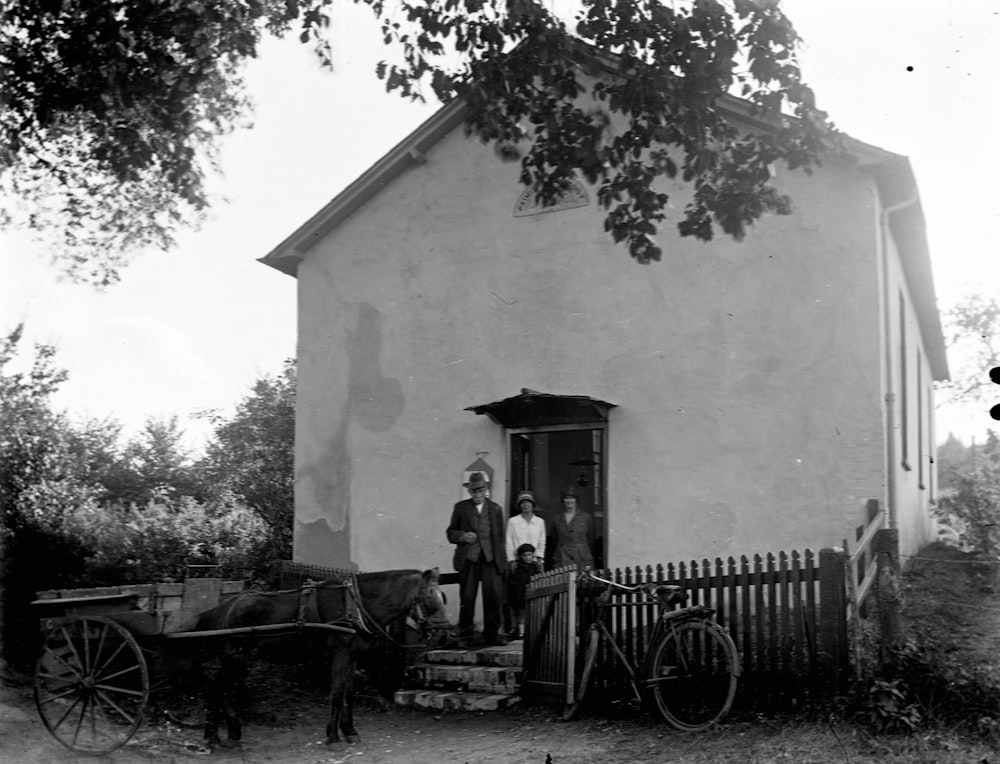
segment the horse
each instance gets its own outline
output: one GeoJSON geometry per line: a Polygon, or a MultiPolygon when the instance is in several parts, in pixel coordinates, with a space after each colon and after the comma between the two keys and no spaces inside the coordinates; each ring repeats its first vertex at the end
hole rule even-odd
{"type": "Polygon", "coordinates": [[[386,631],[390,625],[406,616],[417,624],[422,640],[430,629],[449,628],[444,612],[444,596],[438,586],[438,568],[424,571],[400,570],[356,574],[309,584],[299,589],[270,592],[245,591],[232,596],[199,617],[192,631],[205,632],[220,631],[213,646],[215,672],[205,683],[205,739],[211,748],[237,745],[243,732],[237,709],[246,676],[255,658],[277,663],[297,663],[307,654],[330,661],[329,719],[326,729],[326,744],[332,748],[341,748],[340,733],[347,744],[361,742],[353,720],[353,677],[358,656],[380,636],[398,644],[386,631]],[[226,723],[228,742],[223,744],[217,731],[222,720],[226,723]]]}

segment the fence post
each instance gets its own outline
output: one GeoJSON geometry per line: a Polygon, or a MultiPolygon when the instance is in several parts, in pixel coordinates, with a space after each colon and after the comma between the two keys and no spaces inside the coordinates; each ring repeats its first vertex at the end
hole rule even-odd
{"type": "Polygon", "coordinates": [[[876,535],[873,542],[877,568],[875,587],[880,633],[879,660],[882,667],[891,667],[895,662],[895,649],[902,643],[901,606],[898,529],[881,529],[876,535]]]}
{"type": "Polygon", "coordinates": [[[823,548],[819,554],[819,584],[820,612],[818,641],[819,645],[819,658],[825,691],[830,694],[834,694],[840,690],[847,661],[845,571],[845,554],[842,548],[823,548]]]}

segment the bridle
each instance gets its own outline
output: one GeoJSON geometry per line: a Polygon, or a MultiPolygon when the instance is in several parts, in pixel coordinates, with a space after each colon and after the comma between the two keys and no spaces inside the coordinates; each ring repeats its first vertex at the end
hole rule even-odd
{"type": "Polygon", "coordinates": [[[416,629],[420,636],[421,642],[415,645],[409,645],[401,642],[389,634],[387,630],[371,617],[365,608],[357,583],[356,575],[352,573],[349,579],[345,580],[344,584],[355,605],[356,609],[353,613],[349,613],[347,617],[356,616],[353,620],[353,624],[360,630],[368,634],[374,633],[400,648],[405,649],[412,647],[424,647],[428,644],[426,638],[428,632],[433,630],[450,628],[450,624],[444,622],[441,626],[427,625],[433,623],[426,614],[423,603],[428,588],[422,584],[417,586],[411,597],[410,607],[407,617],[407,626],[416,629]]]}

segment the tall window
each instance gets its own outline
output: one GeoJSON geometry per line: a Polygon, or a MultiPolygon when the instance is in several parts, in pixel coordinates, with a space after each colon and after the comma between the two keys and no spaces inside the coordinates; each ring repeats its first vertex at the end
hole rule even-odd
{"type": "Polygon", "coordinates": [[[901,289],[899,295],[899,309],[900,345],[899,349],[900,365],[900,409],[901,457],[901,464],[904,469],[910,470],[908,446],[909,445],[908,408],[907,346],[906,327],[906,302],[901,289]]]}
{"type": "Polygon", "coordinates": [[[925,447],[924,438],[924,416],[923,393],[922,356],[921,352],[918,348],[917,353],[917,381],[915,390],[917,399],[917,419],[918,431],[917,435],[918,455],[918,485],[920,489],[925,489],[925,478],[924,451],[925,447]]]}
{"type": "Polygon", "coordinates": [[[928,384],[926,392],[926,404],[928,420],[927,437],[928,443],[929,501],[936,501],[935,471],[936,473],[935,460],[936,446],[934,420],[933,395],[933,386],[928,384]]]}

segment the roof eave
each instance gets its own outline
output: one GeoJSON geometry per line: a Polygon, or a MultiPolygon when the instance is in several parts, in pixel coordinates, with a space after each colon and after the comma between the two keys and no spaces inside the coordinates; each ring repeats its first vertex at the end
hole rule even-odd
{"type": "Polygon", "coordinates": [[[934,381],[947,381],[950,377],[943,331],[938,308],[929,248],[926,232],[926,222],[915,176],[910,162],[905,156],[897,155],[858,142],[875,161],[863,162],[862,167],[873,175],[877,183],[883,211],[899,204],[887,221],[896,240],[912,303],[917,316],[930,369],[934,381]]]}
{"type": "Polygon", "coordinates": [[[410,167],[424,162],[426,153],[448,133],[464,121],[468,108],[464,101],[456,99],[440,109],[305,222],[289,236],[258,261],[294,277],[297,273],[299,264],[310,249],[331,231],[343,222],[387,185],[391,180],[410,167]]]}

